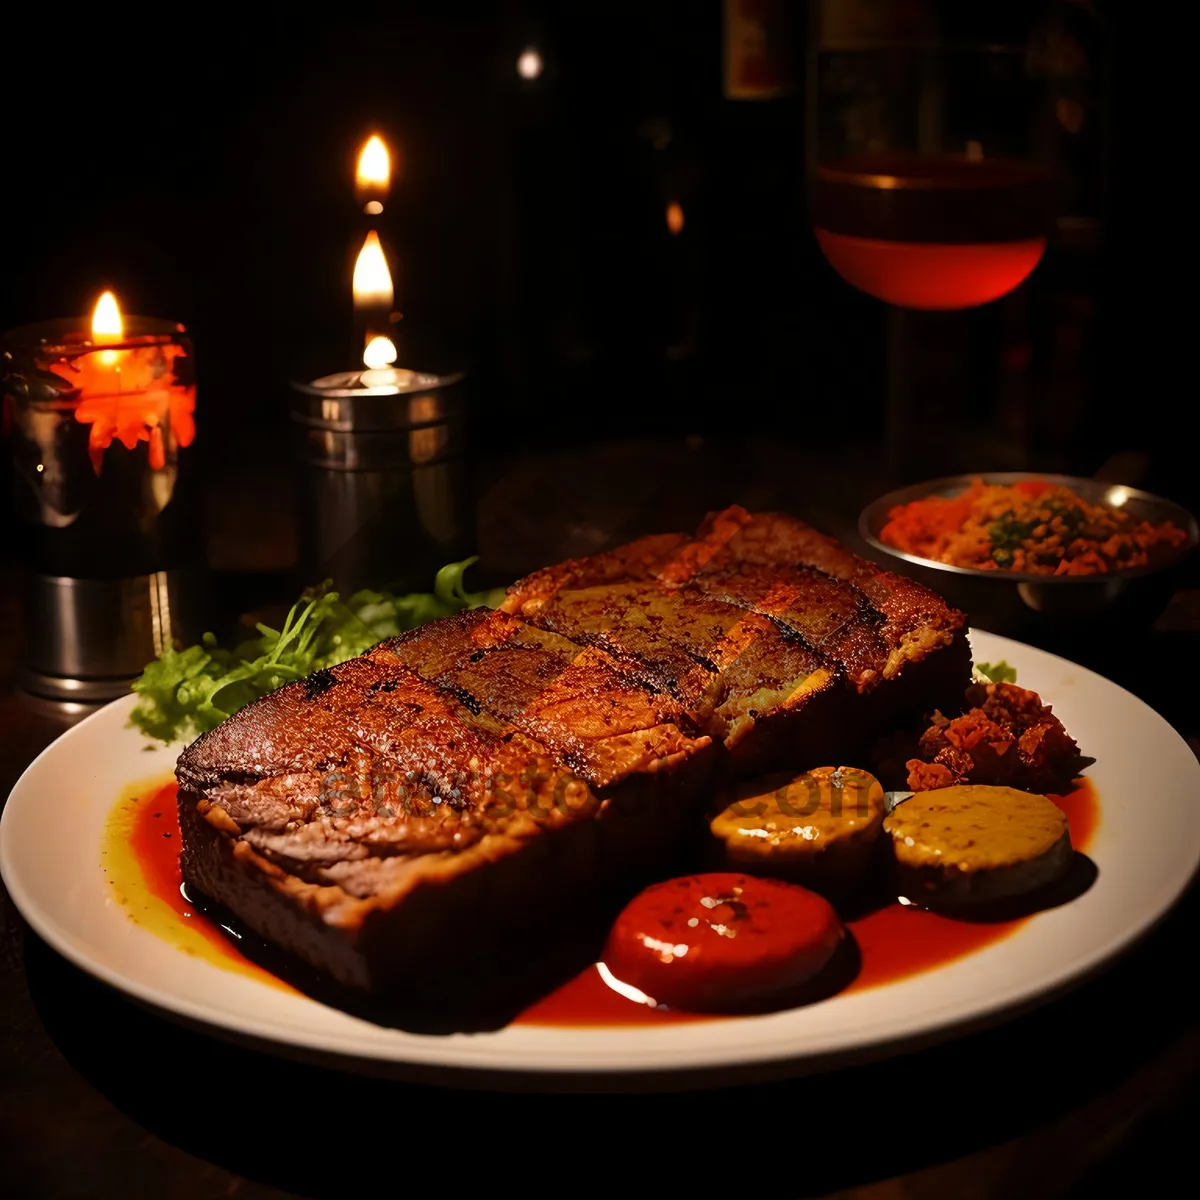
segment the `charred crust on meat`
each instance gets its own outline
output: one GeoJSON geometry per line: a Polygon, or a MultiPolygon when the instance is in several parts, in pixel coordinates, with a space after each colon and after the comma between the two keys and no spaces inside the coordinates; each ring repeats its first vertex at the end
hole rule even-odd
{"type": "Polygon", "coordinates": [[[232,910],[248,927],[353,987],[388,993],[424,988],[447,957],[472,964],[501,957],[507,933],[529,925],[529,913],[573,905],[601,892],[658,877],[723,779],[820,766],[851,737],[869,746],[883,730],[960,701],[969,680],[969,652],[962,617],[918,584],[890,577],[791,518],[732,511],[695,537],[672,535],[540,573],[513,586],[501,611],[479,610],[441,619],[382,643],[359,659],[278,690],[242,710],[184,751],[177,767],[184,881],[232,910]],[[721,579],[744,563],[751,564],[745,587],[721,579]],[[793,607],[777,613],[763,598],[771,587],[793,607]],[[568,591],[597,589],[576,602],[568,591]]]}
{"type": "Polygon", "coordinates": [[[443,689],[452,695],[474,716],[478,716],[482,712],[482,701],[468,690],[460,685],[443,681],[441,685],[443,689]]]}
{"type": "Polygon", "coordinates": [[[396,690],[400,687],[400,682],[396,680],[376,680],[371,683],[368,688],[369,692],[374,693],[381,692],[386,693],[390,693],[396,690]]]}
{"type": "Polygon", "coordinates": [[[327,668],[318,671],[302,680],[305,698],[309,700],[314,699],[337,684],[337,678],[331,670],[327,668]]]}

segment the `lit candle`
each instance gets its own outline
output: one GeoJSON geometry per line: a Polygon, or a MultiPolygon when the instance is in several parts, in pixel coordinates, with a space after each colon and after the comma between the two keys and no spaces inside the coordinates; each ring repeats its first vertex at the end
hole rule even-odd
{"type": "MultiPolygon", "coordinates": [[[[124,334],[123,320],[114,294],[110,291],[105,291],[98,300],[93,314],[91,327],[94,343],[119,342],[124,334]]],[[[105,351],[102,356],[103,360],[110,362],[115,361],[116,351],[105,351]]]]}
{"type": "Polygon", "coordinates": [[[390,185],[391,167],[390,156],[386,145],[378,135],[372,135],[364,145],[358,159],[356,174],[356,195],[367,215],[378,215],[383,212],[390,185]]]}
{"type": "Polygon", "coordinates": [[[363,362],[369,368],[386,366],[395,361],[396,349],[390,337],[394,299],[394,285],[383,248],[377,233],[373,229],[368,234],[356,260],[352,284],[354,309],[358,324],[362,327],[363,362]]]}
{"type": "MultiPolygon", "coordinates": [[[[465,407],[464,374],[420,371],[394,365],[415,352],[411,340],[397,338],[396,283],[377,229],[369,228],[360,244],[352,273],[354,339],[351,361],[357,367],[293,385],[292,417],[297,427],[296,450],[300,462],[301,554],[306,573],[313,579],[332,578],[339,590],[354,591],[396,576],[398,546],[406,547],[405,560],[414,565],[423,555],[441,561],[470,548],[465,535],[469,527],[463,457],[465,407]]],[[[371,138],[359,155],[355,194],[369,217],[381,212],[392,172],[387,150],[379,138],[371,138]]]]}
{"type": "Polygon", "coordinates": [[[148,465],[155,471],[163,470],[174,457],[174,448],[190,446],[195,436],[195,385],[179,379],[178,361],[188,356],[185,347],[167,335],[137,332],[126,334],[125,323],[113,292],[105,292],[95,306],[89,336],[76,334],[67,354],[51,364],[52,370],[78,392],[74,410],[74,420],[89,426],[89,451],[95,472],[100,473],[104,453],[115,439],[131,452],[143,441],[147,444],[148,465]]]}
{"type": "Polygon", "coordinates": [[[389,337],[382,335],[372,336],[364,348],[363,357],[364,365],[370,370],[379,370],[389,367],[396,362],[397,352],[395,344],[389,337]]]}
{"type": "Polygon", "coordinates": [[[185,466],[196,432],[192,345],[183,324],[167,320],[122,315],[115,295],[106,291],[88,317],[42,321],[7,332],[0,343],[0,380],[3,384],[6,445],[13,471],[13,515],[20,527],[26,627],[20,670],[21,686],[44,698],[78,704],[122,695],[147,662],[170,646],[195,643],[210,621],[202,588],[195,585],[203,560],[203,539],[196,536],[202,501],[197,475],[185,466]]]}

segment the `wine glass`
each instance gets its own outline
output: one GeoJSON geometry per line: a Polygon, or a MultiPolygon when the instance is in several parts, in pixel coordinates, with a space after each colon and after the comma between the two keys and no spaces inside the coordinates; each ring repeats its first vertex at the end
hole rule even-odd
{"type": "Polygon", "coordinates": [[[815,235],[827,260],[849,284],[902,309],[964,309],[988,303],[1012,291],[1030,275],[1044,255],[1052,215],[1051,174],[1034,153],[1039,96],[1023,46],[948,43],[922,40],[832,40],[820,40],[813,49],[810,103],[809,174],[815,235]]]}

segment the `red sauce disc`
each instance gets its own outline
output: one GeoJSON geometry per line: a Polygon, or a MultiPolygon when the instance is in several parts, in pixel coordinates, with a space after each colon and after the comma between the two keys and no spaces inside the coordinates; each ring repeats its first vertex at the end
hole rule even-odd
{"type": "Polygon", "coordinates": [[[606,968],[619,981],[638,990],[657,1004],[685,1010],[714,1012],[733,1010],[796,987],[816,975],[828,963],[844,937],[844,929],[832,906],[821,896],[793,884],[736,873],[716,873],[675,879],[647,888],[622,911],[609,934],[604,957],[606,968]]]}

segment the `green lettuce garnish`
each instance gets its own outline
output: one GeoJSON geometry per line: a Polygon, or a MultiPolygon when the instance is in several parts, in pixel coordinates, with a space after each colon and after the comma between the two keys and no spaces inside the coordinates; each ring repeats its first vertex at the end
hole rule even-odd
{"type": "Polygon", "coordinates": [[[141,699],[131,714],[130,723],[153,739],[165,742],[190,739],[213,728],[247,704],[285,684],[361,654],[385,638],[458,611],[499,604],[505,589],[468,593],[462,578],[475,557],[439,569],[432,592],[407,594],[362,590],[344,602],[328,582],[306,592],[292,607],[279,630],[258,623],[258,635],[230,650],[221,647],[210,632],[200,643],[183,650],[169,649],[147,666],[132,688],[141,699]]]}
{"type": "Polygon", "coordinates": [[[1017,679],[1017,670],[1003,660],[993,663],[974,663],[975,669],[993,683],[1003,682],[1015,683],[1017,679]]]}

